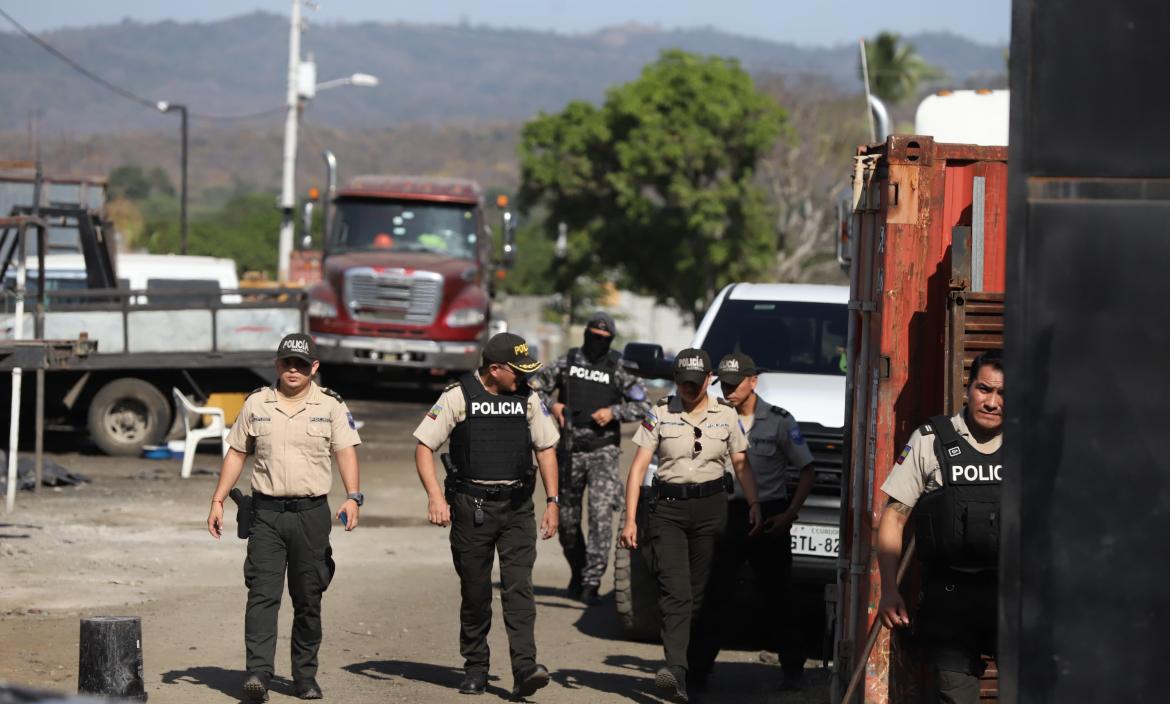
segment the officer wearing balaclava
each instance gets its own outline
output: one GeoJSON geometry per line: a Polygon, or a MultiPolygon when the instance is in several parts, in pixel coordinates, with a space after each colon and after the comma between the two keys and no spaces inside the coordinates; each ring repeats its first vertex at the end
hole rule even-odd
{"type": "Polygon", "coordinates": [[[555,419],[563,428],[560,463],[560,540],[571,570],[568,595],[592,606],[601,603],[598,593],[611,550],[613,511],[621,507],[623,490],[619,475],[621,423],[640,420],[650,409],[644,385],[620,364],[621,355],[611,349],[617,332],[614,318],[605,312],[596,312],[586,322],[582,347],[572,349],[530,379],[530,386],[552,411],[555,419]],[[587,539],[581,527],[582,509],[586,496],[590,507],[587,539]]]}

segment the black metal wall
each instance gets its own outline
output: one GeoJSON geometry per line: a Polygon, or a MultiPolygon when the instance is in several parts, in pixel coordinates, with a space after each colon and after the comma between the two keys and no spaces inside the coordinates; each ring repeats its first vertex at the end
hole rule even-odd
{"type": "Polygon", "coordinates": [[[1152,0],[1014,0],[1011,55],[1012,94],[1006,349],[1006,465],[999,657],[1001,702],[1149,702],[1170,700],[1170,665],[1162,653],[1170,624],[1170,318],[1165,282],[1170,250],[1170,3],[1152,0]]]}

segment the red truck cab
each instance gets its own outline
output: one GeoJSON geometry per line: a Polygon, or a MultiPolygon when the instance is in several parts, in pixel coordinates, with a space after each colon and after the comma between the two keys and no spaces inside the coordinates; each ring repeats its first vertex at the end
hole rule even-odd
{"type": "Polygon", "coordinates": [[[336,194],[325,239],[322,279],[309,290],[309,328],[318,344],[321,361],[330,366],[364,367],[387,374],[448,376],[477,367],[489,320],[492,260],[491,231],[486,221],[482,190],[474,181],[451,178],[376,175],[356,177],[336,194]]]}

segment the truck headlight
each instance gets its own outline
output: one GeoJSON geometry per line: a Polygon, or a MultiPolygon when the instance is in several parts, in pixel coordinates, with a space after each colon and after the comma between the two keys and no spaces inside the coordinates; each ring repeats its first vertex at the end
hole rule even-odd
{"type": "Polygon", "coordinates": [[[308,304],[308,316],[318,318],[336,318],[338,314],[337,308],[333,305],[324,301],[315,299],[311,299],[308,304]]]}
{"type": "Polygon", "coordinates": [[[459,308],[450,312],[446,318],[446,323],[448,327],[470,327],[480,325],[485,321],[486,317],[485,312],[477,308],[459,308]]]}

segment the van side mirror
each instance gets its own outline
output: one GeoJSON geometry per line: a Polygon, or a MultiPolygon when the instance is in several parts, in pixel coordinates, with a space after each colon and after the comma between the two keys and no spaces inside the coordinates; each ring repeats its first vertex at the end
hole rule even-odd
{"type": "Polygon", "coordinates": [[[628,370],[638,376],[654,379],[668,379],[672,377],[673,373],[672,365],[665,359],[662,347],[657,344],[632,342],[626,344],[623,350],[621,364],[628,370]]]}
{"type": "Polygon", "coordinates": [[[301,216],[302,234],[301,249],[309,249],[312,245],[312,226],[315,203],[310,199],[303,204],[301,216]]]}

